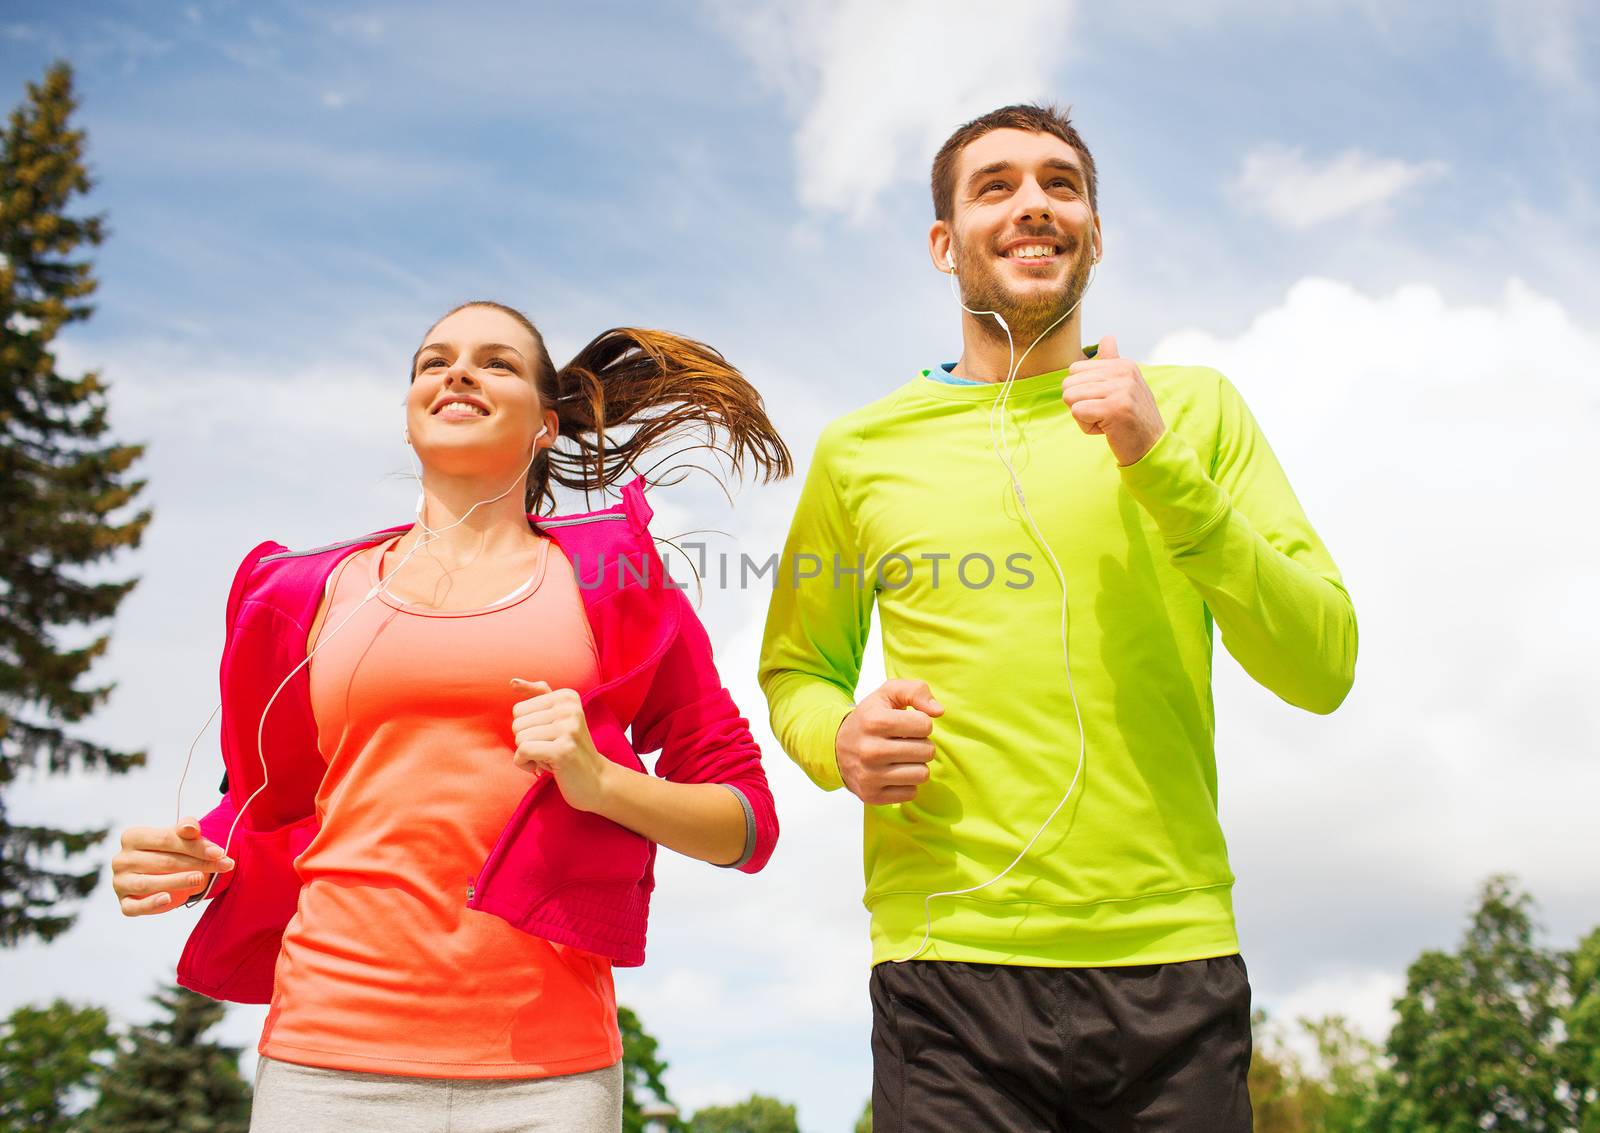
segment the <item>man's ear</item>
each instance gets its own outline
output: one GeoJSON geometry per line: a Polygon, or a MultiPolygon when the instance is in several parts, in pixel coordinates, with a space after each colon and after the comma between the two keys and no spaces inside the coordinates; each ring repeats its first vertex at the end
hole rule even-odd
{"type": "Polygon", "coordinates": [[[954,259],[952,231],[947,221],[936,220],[931,227],[929,233],[929,248],[930,258],[937,270],[949,275],[953,270],[948,261],[954,259]]]}

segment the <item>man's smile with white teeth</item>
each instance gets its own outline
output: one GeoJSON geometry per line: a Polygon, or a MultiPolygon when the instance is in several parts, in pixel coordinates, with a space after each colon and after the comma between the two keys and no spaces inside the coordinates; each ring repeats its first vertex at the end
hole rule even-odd
{"type": "Polygon", "coordinates": [[[1007,258],[1027,259],[1034,258],[1046,258],[1059,254],[1059,246],[1046,243],[1037,243],[1021,245],[1001,252],[1002,257],[1007,258]]]}

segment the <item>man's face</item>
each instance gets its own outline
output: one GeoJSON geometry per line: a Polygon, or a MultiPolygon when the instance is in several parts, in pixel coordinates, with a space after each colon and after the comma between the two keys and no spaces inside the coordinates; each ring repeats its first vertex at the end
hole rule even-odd
{"type": "MultiPolygon", "coordinates": [[[[964,304],[972,309],[999,311],[1011,328],[1019,349],[1031,343],[1082,296],[1098,239],[1098,224],[1088,205],[1086,182],[1078,154],[1064,141],[1046,133],[1008,128],[990,131],[965,147],[956,162],[952,220],[935,222],[929,239],[936,263],[944,266],[943,240],[955,259],[964,304]]],[[[989,317],[978,319],[991,335],[1004,339],[1004,331],[989,317]]]]}

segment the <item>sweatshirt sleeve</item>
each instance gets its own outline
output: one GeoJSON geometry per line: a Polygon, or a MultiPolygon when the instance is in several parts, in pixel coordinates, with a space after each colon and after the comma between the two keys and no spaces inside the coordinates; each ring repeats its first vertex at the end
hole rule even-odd
{"type": "Polygon", "coordinates": [[[1193,447],[1170,427],[1142,459],[1120,469],[1122,482],[1158,525],[1171,560],[1196,588],[1220,627],[1224,646],[1251,677],[1289,703],[1323,715],[1340,706],[1353,683],[1358,632],[1353,607],[1337,567],[1305,515],[1279,463],[1240,394],[1226,378],[1217,373],[1218,429],[1213,467],[1207,469],[1193,447]]]}
{"type": "Polygon", "coordinates": [[[776,574],[761,646],[758,678],[768,703],[772,730],[784,749],[817,785],[831,791],[844,785],[836,762],[835,739],[839,726],[855,705],[855,692],[868,635],[874,598],[873,572],[865,567],[847,499],[846,458],[856,443],[855,433],[838,420],[823,430],[815,449],[776,574]]]}
{"type": "Polygon", "coordinates": [[[769,861],[780,832],[773,798],[762,766],[760,749],[715,667],[710,639],[683,590],[672,588],[671,600],[679,604],[679,633],[660,662],[650,690],[633,721],[633,738],[637,752],[662,751],[654,770],[660,777],[679,783],[717,783],[729,789],[740,802],[746,821],[745,852],[728,867],[755,874],[769,861]]]}

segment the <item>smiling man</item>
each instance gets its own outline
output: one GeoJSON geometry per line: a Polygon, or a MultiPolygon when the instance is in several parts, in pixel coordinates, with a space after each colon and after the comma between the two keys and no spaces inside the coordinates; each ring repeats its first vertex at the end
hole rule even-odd
{"type": "Polygon", "coordinates": [[[1201,366],[1143,366],[1119,356],[1113,336],[1083,349],[1079,305],[1102,247],[1094,160],[1066,115],[1050,107],[1009,106],[960,127],[933,161],[930,258],[960,286],[963,353],[828,425],[819,439],[785,548],[764,635],[759,673],[776,736],[819,786],[849,789],[864,805],[865,903],[871,914],[875,1131],[1249,1131],[1250,989],[1233,919],[1231,870],[1219,819],[1211,683],[1213,629],[1251,677],[1294,706],[1331,713],[1351,688],[1358,637],[1353,609],[1339,574],[1240,395],[1221,373],[1201,366]],[[879,607],[887,682],[857,702],[854,698],[874,603],[879,607]]]}

